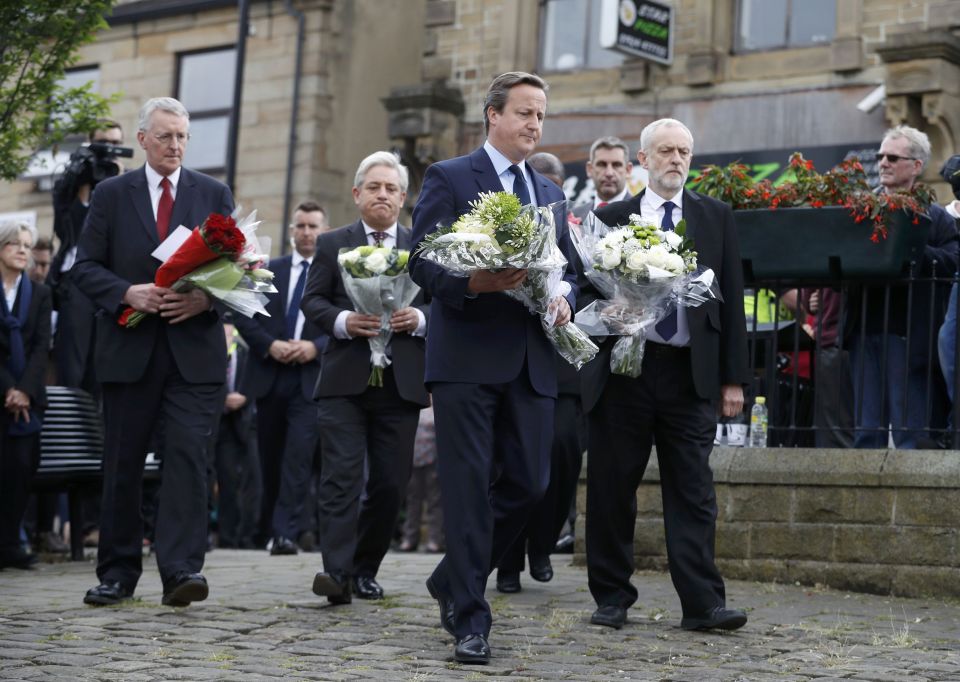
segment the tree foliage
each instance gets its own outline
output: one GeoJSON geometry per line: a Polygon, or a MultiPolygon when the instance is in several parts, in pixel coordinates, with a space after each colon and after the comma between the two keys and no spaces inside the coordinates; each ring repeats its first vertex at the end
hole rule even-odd
{"type": "Polygon", "coordinates": [[[0,179],[13,180],[25,170],[33,153],[40,148],[54,147],[68,135],[87,132],[94,127],[96,119],[108,114],[110,100],[92,92],[89,85],[67,89],[59,84],[67,68],[76,62],[80,46],[93,40],[97,31],[107,26],[104,17],[111,7],[113,0],[27,0],[11,1],[0,2],[0,179]]]}

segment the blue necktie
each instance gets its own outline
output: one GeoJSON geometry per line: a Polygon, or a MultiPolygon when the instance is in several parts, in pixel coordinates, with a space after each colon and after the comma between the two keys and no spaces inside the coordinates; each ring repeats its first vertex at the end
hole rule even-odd
{"type": "MultiPolygon", "coordinates": [[[[655,330],[664,341],[668,341],[676,334],[678,325],[677,318],[677,311],[675,309],[655,325],[655,330]]],[[[674,223],[672,217],[672,212],[676,205],[672,202],[668,201],[663,204],[664,214],[661,224],[662,231],[673,231],[674,227],[674,223]]]]}
{"type": "Polygon", "coordinates": [[[518,165],[511,165],[509,169],[515,177],[513,188],[513,193],[519,198],[521,205],[528,205],[532,203],[531,200],[523,172],[518,165]]]}
{"type": "Polygon", "coordinates": [[[307,271],[309,263],[305,260],[300,263],[301,268],[286,315],[286,333],[287,339],[295,339],[296,328],[300,305],[305,285],[307,271]]]}

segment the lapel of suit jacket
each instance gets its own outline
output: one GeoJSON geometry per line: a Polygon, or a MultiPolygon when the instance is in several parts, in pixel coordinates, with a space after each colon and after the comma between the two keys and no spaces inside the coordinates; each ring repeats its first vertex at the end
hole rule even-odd
{"type": "Polygon", "coordinates": [[[278,259],[276,269],[274,270],[275,276],[274,282],[278,290],[278,296],[281,303],[281,311],[285,307],[285,303],[287,299],[290,283],[292,267],[292,254],[278,259]]]}
{"type": "Polygon", "coordinates": [[[410,228],[398,224],[396,245],[398,249],[402,249],[409,250],[411,247],[412,234],[410,228]]]}
{"type": "Polygon", "coordinates": [[[471,166],[474,172],[478,188],[478,192],[499,192],[504,191],[503,185],[486,151],[482,147],[470,154],[471,166]]]}
{"type": "Polygon", "coordinates": [[[368,241],[365,229],[361,220],[359,220],[346,228],[347,234],[347,245],[350,247],[355,247],[368,245],[368,241]]]}
{"type": "Polygon", "coordinates": [[[695,240],[699,231],[706,222],[706,217],[703,203],[698,195],[690,191],[685,189],[683,193],[683,199],[682,216],[686,221],[686,238],[695,240]]]}
{"type": "Polygon", "coordinates": [[[556,185],[535,171],[528,163],[527,168],[531,176],[533,183],[536,196],[536,201],[539,206],[545,206],[549,204],[547,197],[550,185],[556,185]]]}
{"type": "Polygon", "coordinates": [[[142,167],[128,174],[131,199],[143,228],[152,242],[157,243],[156,220],[154,215],[144,165],[142,167]]]}

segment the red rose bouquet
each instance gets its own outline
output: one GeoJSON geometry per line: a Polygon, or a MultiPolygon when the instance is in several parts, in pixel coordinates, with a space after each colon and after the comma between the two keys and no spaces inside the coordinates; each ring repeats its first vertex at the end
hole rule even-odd
{"type": "MultiPolygon", "coordinates": [[[[265,308],[266,298],[264,294],[277,291],[272,282],[273,273],[261,267],[267,256],[258,252],[256,211],[238,223],[233,216],[225,216],[214,213],[209,215],[200,226],[195,228],[176,250],[157,270],[154,280],[155,285],[181,292],[191,287],[198,288],[235,310],[249,317],[258,312],[268,316],[265,308]]],[[[117,321],[121,326],[133,328],[147,315],[128,306],[117,321]]]]}

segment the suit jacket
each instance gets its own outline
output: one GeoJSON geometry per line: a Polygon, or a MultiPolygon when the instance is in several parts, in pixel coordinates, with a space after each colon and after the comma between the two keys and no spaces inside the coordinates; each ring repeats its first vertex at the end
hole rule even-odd
{"type": "MultiPolygon", "coordinates": [[[[468,278],[448,272],[440,266],[412,254],[410,261],[411,276],[432,296],[430,325],[427,341],[426,381],[491,384],[506,383],[515,379],[526,364],[531,384],[540,395],[555,397],[557,393],[557,369],[555,351],[543,332],[538,316],[530,314],[523,304],[500,293],[469,295],[467,289],[468,278]]],[[[475,200],[480,192],[501,192],[503,186],[487,153],[481,148],[468,155],[432,164],[427,170],[413,217],[413,238],[416,245],[439,224],[450,225],[461,215],[470,211],[469,202],[475,200]]],[[[561,189],[528,166],[534,186],[537,205],[544,206],[565,199],[561,189]]],[[[558,243],[569,263],[576,257],[564,222],[557,221],[558,243]]],[[[567,299],[572,311],[576,304],[576,277],[571,266],[563,278],[572,286],[567,299]]]]}
{"type": "MultiPolygon", "coordinates": [[[[743,272],[733,214],[729,206],[719,201],[684,189],[682,211],[687,224],[687,235],[694,240],[699,263],[714,270],[724,303],[713,300],[686,310],[689,325],[692,371],[695,388],[700,398],[712,400],[719,399],[721,385],[735,384],[746,385],[749,381],[743,296],[743,272]]],[[[584,409],[589,412],[596,404],[609,376],[610,349],[619,337],[612,337],[604,341],[596,358],[581,369],[584,409]]],[[[628,200],[615,202],[595,211],[598,218],[608,225],[627,224],[630,214],[640,214],[642,192],[628,200]]]]}
{"type": "MultiPolygon", "coordinates": [[[[23,374],[19,380],[15,379],[6,366],[10,358],[10,343],[9,330],[0,324],[0,395],[5,395],[10,388],[16,388],[29,395],[32,408],[44,408],[47,403],[45,387],[46,383],[46,372],[50,348],[52,296],[50,288],[43,284],[33,283],[32,296],[25,324],[21,330],[26,364],[23,374]]],[[[18,315],[20,308],[22,297],[18,295],[12,314],[18,315]]],[[[25,271],[23,277],[28,277],[25,271]]]]}
{"type": "Polygon", "coordinates": [[[247,396],[247,402],[239,409],[222,415],[219,424],[219,430],[231,429],[237,441],[244,443],[249,441],[255,422],[255,404],[251,396],[244,390],[244,386],[247,382],[247,376],[251,366],[249,349],[241,343],[237,342],[235,347],[236,363],[236,375],[234,379],[234,391],[247,396]]]}
{"type": "MultiPolygon", "coordinates": [[[[152,283],[160,262],[150,255],[159,244],[144,167],[135,171],[102,181],[96,186],[79,244],[77,262],[72,270],[77,287],[98,306],[95,363],[97,378],[103,382],[135,382],[143,376],[158,336],[164,327],[179,372],[188,383],[220,383],[224,382],[226,355],[222,326],[215,310],[204,312],[178,324],[169,325],[158,315],[148,315],[136,328],[121,328],[116,322],[124,307],[121,299],[132,284],[152,283]]],[[[171,229],[180,224],[191,228],[200,225],[210,213],[230,214],[233,209],[233,198],[227,186],[205,175],[182,168],[170,222],[171,229]]]]}
{"type": "MultiPolygon", "coordinates": [[[[334,338],[334,327],[337,316],[344,310],[354,311],[354,307],[345,290],[337,262],[340,249],[366,245],[368,241],[362,221],[357,222],[320,235],[317,240],[316,254],[308,276],[301,307],[308,319],[329,335],[329,341],[323,353],[320,372],[315,392],[317,398],[360,394],[367,390],[370,373],[370,348],[367,338],[361,337],[347,340],[334,338]]],[[[424,339],[407,333],[394,333],[390,341],[393,373],[400,396],[404,399],[422,406],[429,405],[429,400],[424,383],[424,339]]],[[[409,227],[398,226],[397,248],[410,249],[411,240],[409,227]]],[[[412,304],[427,313],[423,291],[420,291],[412,304]]]]}
{"type": "MultiPolygon", "coordinates": [[[[281,364],[269,355],[269,346],[276,340],[286,340],[286,305],[291,284],[292,255],[270,260],[269,268],[274,274],[274,283],[278,291],[267,295],[268,301],[266,307],[269,317],[258,314],[252,318],[236,315],[233,321],[250,348],[248,366],[242,392],[250,398],[259,399],[269,394],[273,387],[281,364]]],[[[311,340],[317,348],[317,357],[314,361],[297,366],[300,371],[302,396],[308,400],[312,400],[320,368],[320,357],[328,342],[328,336],[309,316],[305,321],[301,335],[302,340],[311,340]]]]}

